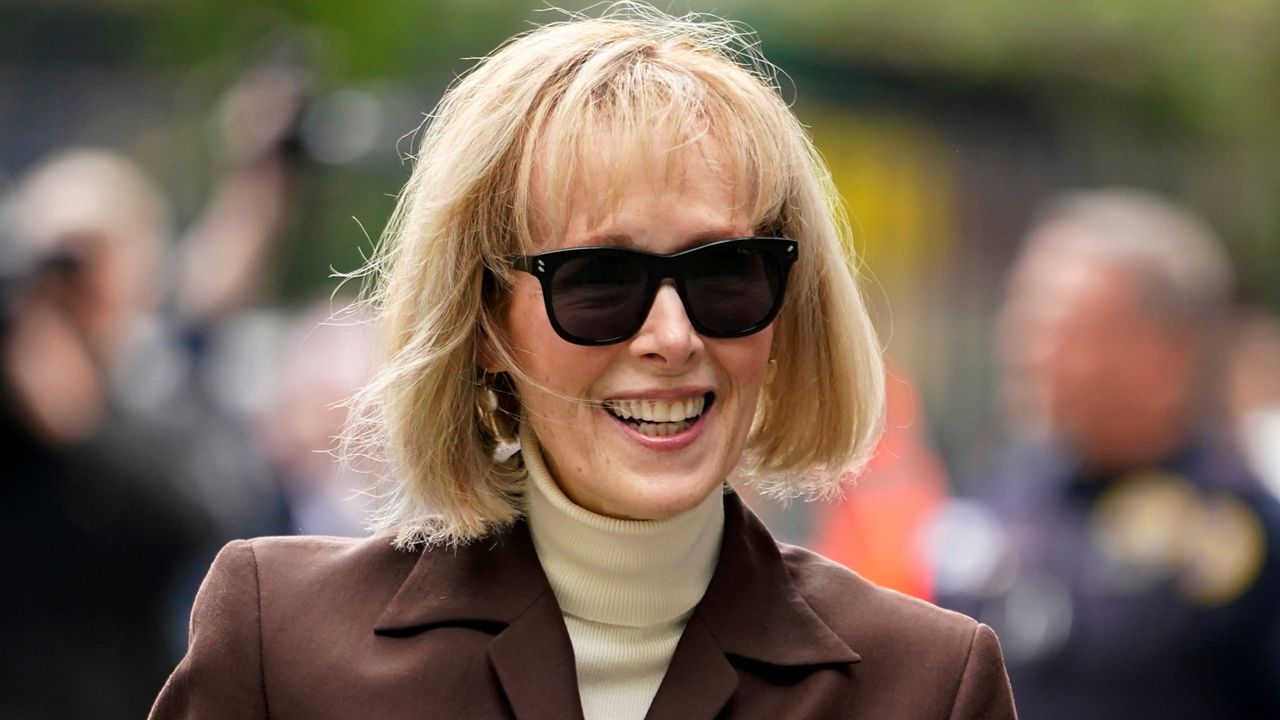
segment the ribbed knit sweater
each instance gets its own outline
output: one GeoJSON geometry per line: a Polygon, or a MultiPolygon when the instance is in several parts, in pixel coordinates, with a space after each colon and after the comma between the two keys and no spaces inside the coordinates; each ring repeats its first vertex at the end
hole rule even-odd
{"type": "Polygon", "coordinates": [[[561,609],[574,651],[577,677],[585,720],[642,720],[664,676],[684,627],[709,583],[718,557],[724,521],[721,491],[712,492],[701,504],[679,515],[660,521],[627,521],[602,516],[576,505],[560,490],[546,468],[535,435],[525,427],[521,434],[522,455],[530,479],[525,493],[528,524],[538,557],[561,609]]]}

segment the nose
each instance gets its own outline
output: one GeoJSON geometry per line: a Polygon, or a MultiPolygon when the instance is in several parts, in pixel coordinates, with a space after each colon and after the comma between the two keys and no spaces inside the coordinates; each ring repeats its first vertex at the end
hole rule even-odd
{"type": "Polygon", "coordinates": [[[664,366],[680,368],[694,358],[703,348],[702,338],[693,327],[687,315],[683,304],[673,283],[667,280],[659,287],[645,322],[630,344],[631,352],[637,356],[660,362],[664,366]]]}

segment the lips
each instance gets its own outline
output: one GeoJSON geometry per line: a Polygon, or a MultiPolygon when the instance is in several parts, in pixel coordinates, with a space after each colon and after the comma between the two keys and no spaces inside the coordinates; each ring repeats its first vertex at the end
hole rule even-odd
{"type": "Polygon", "coordinates": [[[636,429],[640,434],[651,437],[665,437],[678,434],[688,430],[714,401],[714,393],[707,393],[674,400],[656,399],[617,399],[606,401],[603,405],[614,417],[636,429]]]}

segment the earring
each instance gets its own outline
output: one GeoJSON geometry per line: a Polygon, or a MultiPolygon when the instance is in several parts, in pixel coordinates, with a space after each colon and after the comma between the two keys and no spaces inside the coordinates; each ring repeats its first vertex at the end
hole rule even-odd
{"type": "Polygon", "coordinates": [[[491,437],[497,440],[502,440],[506,435],[498,417],[499,407],[499,399],[496,391],[490,383],[486,374],[476,384],[475,401],[475,408],[481,428],[491,437]]]}
{"type": "Polygon", "coordinates": [[[765,380],[765,385],[771,385],[776,377],[778,365],[776,359],[770,358],[768,362],[768,367],[765,380]]]}

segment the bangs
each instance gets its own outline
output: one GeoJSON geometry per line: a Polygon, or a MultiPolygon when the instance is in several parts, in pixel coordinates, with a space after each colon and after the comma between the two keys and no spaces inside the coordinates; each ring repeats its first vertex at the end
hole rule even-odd
{"type": "Polygon", "coordinates": [[[724,181],[757,234],[784,234],[784,201],[793,194],[795,156],[785,143],[787,108],[759,80],[727,60],[687,46],[643,46],[614,48],[586,59],[534,108],[516,180],[517,191],[513,208],[522,253],[532,253],[563,236],[572,215],[584,213],[592,224],[615,212],[628,187],[641,180],[674,186],[684,181],[690,163],[701,163],[724,181]]]}

